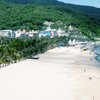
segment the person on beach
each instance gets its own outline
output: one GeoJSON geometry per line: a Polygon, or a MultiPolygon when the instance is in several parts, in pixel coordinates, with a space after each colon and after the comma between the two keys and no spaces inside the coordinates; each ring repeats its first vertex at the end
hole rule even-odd
{"type": "Polygon", "coordinates": [[[86,69],[84,69],[84,72],[86,72],[86,69]]]}
{"type": "Polygon", "coordinates": [[[92,78],[93,77],[89,77],[90,81],[92,78]]]}

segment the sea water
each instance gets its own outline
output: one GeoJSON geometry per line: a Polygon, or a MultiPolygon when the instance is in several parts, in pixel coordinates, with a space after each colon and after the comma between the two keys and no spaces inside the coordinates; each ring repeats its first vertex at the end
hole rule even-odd
{"type": "Polygon", "coordinates": [[[100,46],[98,47],[96,47],[94,51],[96,54],[96,60],[100,61],[100,46]]]}

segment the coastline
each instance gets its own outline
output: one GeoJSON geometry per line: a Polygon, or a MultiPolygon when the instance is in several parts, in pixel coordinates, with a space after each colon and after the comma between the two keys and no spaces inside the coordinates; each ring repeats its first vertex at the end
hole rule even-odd
{"type": "Polygon", "coordinates": [[[92,52],[90,56],[90,50],[84,51],[82,51],[78,48],[80,47],[60,47],[62,48],[57,48],[50,50],[49,50],[43,54],[40,54],[40,59],[36,60],[30,59],[28,59],[24,61],[19,62],[15,64],[11,64],[10,66],[2,68],[0,71],[0,81],[1,79],[0,86],[0,95],[1,93],[0,99],[5,100],[28,100],[26,99],[33,100],[81,100],[91,100],[92,98],[96,98],[93,100],[98,100],[100,97],[99,92],[100,94],[100,88],[99,90],[100,84],[100,69],[97,65],[98,63],[94,58],[94,53],[92,52]],[[89,59],[92,58],[91,60],[89,59]]]}

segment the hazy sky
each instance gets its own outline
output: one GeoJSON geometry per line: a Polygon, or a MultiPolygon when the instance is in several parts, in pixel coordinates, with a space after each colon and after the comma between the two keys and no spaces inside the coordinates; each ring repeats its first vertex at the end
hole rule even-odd
{"type": "Polygon", "coordinates": [[[58,0],[61,1],[68,3],[77,4],[82,5],[86,5],[98,7],[100,8],[100,0],[58,0]]]}

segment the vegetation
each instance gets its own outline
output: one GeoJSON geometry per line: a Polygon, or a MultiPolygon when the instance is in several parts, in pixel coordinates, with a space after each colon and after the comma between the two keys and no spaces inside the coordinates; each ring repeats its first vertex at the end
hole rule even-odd
{"type": "MultiPolygon", "coordinates": [[[[74,6],[62,3],[57,3],[57,1],[55,0],[43,0],[45,5],[42,5],[43,2],[40,0],[34,0],[32,1],[35,4],[20,4],[2,3],[1,1],[0,6],[0,29],[10,29],[15,30],[20,29],[33,30],[31,29],[38,30],[42,30],[45,25],[43,24],[45,20],[46,21],[50,21],[56,23],[56,21],[61,21],[63,24],[63,26],[67,26],[71,24],[72,25],[80,29],[85,35],[90,36],[90,32],[94,34],[91,35],[100,36],[100,19],[99,21],[100,16],[96,17],[92,16],[93,14],[90,16],[86,10],[83,11],[83,10],[80,11],[79,8],[81,6],[74,6]],[[56,1],[56,5],[54,5],[55,3],[56,1]],[[52,2],[50,3],[49,1],[50,1],[52,2]],[[48,5],[46,5],[47,3],[48,3],[48,5]],[[52,5],[50,5],[49,4],[52,4],[52,5]],[[36,5],[35,3],[36,1],[36,5]]],[[[11,2],[11,0],[9,0],[7,1],[11,2]]],[[[28,0],[23,0],[26,1],[28,0]]],[[[19,2],[21,2],[20,0],[19,2]]],[[[82,7],[80,8],[82,9],[82,7]]],[[[96,9],[95,7],[94,9],[96,9]]],[[[12,0],[13,1],[15,0],[12,0]]],[[[84,7],[83,8],[84,10],[84,7]]],[[[99,10],[98,11],[99,13],[99,10]]]]}
{"type": "Polygon", "coordinates": [[[0,67],[2,67],[10,64],[11,63],[16,63],[16,62],[24,59],[29,58],[32,56],[36,55],[40,53],[43,53],[49,49],[51,49],[59,45],[59,43],[64,44],[62,45],[67,45],[68,41],[67,42],[68,38],[66,37],[57,37],[51,38],[47,37],[35,38],[28,38],[30,37],[22,38],[15,38],[17,39],[13,38],[14,39],[4,37],[0,37],[0,67]]]}
{"type": "MultiPolygon", "coordinates": [[[[89,7],[87,11],[86,8],[88,7],[85,7],[74,5],[65,4],[56,0],[32,0],[29,2],[30,0],[1,0],[0,3],[0,30],[9,29],[15,30],[19,29],[34,30],[41,30],[45,29],[46,25],[45,27],[44,22],[46,21],[55,23],[50,27],[54,28],[58,28],[61,27],[67,29],[69,25],[72,25],[77,28],[84,34],[93,39],[94,36],[100,36],[100,17],[98,13],[99,11],[99,9],[89,7]],[[89,11],[92,9],[92,12],[89,11]],[[14,4],[11,3],[16,3],[14,4]],[[97,12],[97,17],[96,15],[97,12]]],[[[14,38],[0,37],[0,65],[1,67],[7,65],[11,63],[15,63],[23,59],[30,58],[33,54],[33,56],[37,54],[42,53],[46,51],[59,45],[68,45],[68,39],[69,41],[70,37],[60,37],[48,38],[50,37],[32,38],[27,37],[19,38],[14,38]]]]}
{"type": "Polygon", "coordinates": [[[38,4],[46,4],[44,5],[48,4],[50,5],[51,4],[56,4],[60,3],[56,0],[2,0],[5,1],[10,2],[10,3],[23,4],[31,4],[29,3],[38,4]]]}

